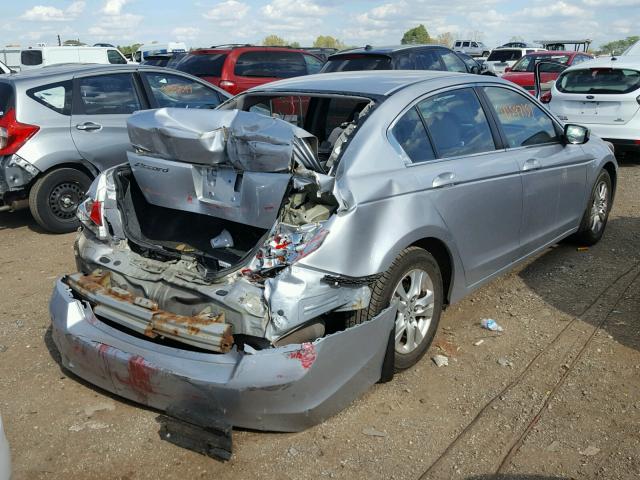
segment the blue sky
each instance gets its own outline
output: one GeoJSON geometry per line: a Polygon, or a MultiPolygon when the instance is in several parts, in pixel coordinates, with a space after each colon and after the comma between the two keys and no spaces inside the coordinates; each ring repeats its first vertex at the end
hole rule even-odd
{"type": "Polygon", "coordinates": [[[0,45],[19,44],[26,46],[41,42],[56,44],[56,35],[60,34],[62,39],[79,38],[86,43],[105,42],[123,45],[140,42],[181,40],[194,47],[225,43],[259,43],[266,35],[274,33],[290,41],[298,41],[304,46],[311,44],[317,35],[332,35],[351,45],[398,43],[404,31],[422,22],[432,36],[450,31],[455,37],[478,37],[492,47],[517,36],[529,41],[561,37],[592,38],[596,45],[631,35],[640,35],[640,0],[439,0],[340,1],[336,0],[236,0],[214,1],[105,0],[33,1],[11,2],[3,0],[0,10],[0,45]]]}

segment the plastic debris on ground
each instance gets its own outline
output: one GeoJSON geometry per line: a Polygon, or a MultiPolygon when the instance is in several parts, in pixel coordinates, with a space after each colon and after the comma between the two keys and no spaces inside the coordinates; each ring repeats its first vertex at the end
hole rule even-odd
{"type": "Polygon", "coordinates": [[[481,322],[481,326],[486,329],[492,331],[502,332],[503,328],[493,319],[482,319],[481,322]]]}
{"type": "Polygon", "coordinates": [[[478,346],[482,344],[483,342],[484,344],[484,340],[482,339],[480,340],[479,340],[473,343],[474,346],[478,346]]]}
{"type": "Polygon", "coordinates": [[[502,357],[497,360],[497,362],[498,364],[505,367],[513,367],[513,363],[511,361],[504,357],[502,357]]]}
{"type": "Polygon", "coordinates": [[[437,354],[439,355],[434,355],[432,358],[433,362],[435,363],[437,367],[448,366],[449,362],[449,360],[447,356],[441,355],[437,354]]]}
{"type": "Polygon", "coordinates": [[[589,250],[589,247],[578,247],[577,250],[579,252],[585,252],[589,250]]]}
{"type": "Polygon", "coordinates": [[[362,434],[369,436],[378,437],[387,437],[387,433],[379,431],[372,428],[366,428],[362,430],[362,434]]]}

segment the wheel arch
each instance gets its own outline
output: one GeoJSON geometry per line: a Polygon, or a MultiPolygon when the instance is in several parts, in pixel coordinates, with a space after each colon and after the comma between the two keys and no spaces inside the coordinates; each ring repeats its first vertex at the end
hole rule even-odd
{"type": "Polygon", "coordinates": [[[434,257],[438,264],[442,276],[444,297],[442,302],[449,305],[451,296],[455,271],[454,267],[454,263],[451,251],[443,241],[434,237],[426,237],[414,242],[411,246],[415,246],[423,249],[427,251],[434,257]]]}
{"type": "Polygon", "coordinates": [[[612,186],[612,191],[611,200],[613,201],[615,197],[615,195],[617,184],[617,170],[613,162],[608,161],[610,162],[605,163],[602,168],[608,172],[611,180],[612,186]]]}

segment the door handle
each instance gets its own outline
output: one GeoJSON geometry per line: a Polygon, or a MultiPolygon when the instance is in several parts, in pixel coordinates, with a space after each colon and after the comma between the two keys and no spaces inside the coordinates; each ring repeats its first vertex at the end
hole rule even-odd
{"type": "Polygon", "coordinates": [[[536,159],[527,159],[522,167],[522,171],[527,171],[536,170],[541,168],[541,166],[540,162],[536,159]]]}
{"type": "Polygon", "coordinates": [[[75,125],[77,130],[86,131],[91,131],[100,130],[103,126],[92,122],[86,122],[84,123],[75,125]]]}
{"type": "Polygon", "coordinates": [[[446,186],[455,185],[455,174],[452,172],[446,172],[441,174],[440,174],[433,180],[432,185],[433,188],[440,188],[446,186]]]}

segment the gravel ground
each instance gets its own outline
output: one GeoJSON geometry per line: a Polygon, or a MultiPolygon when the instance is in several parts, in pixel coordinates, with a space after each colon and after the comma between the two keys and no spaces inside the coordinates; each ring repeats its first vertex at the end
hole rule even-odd
{"type": "Polygon", "coordinates": [[[320,478],[377,479],[450,478],[479,479],[640,478],[640,210],[640,163],[622,162],[616,201],[603,241],[584,252],[569,244],[558,245],[510,274],[500,278],[445,312],[435,343],[420,364],[386,384],[377,385],[339,415],[297,435],[234,431],[234,456],[225,464],[174,446],[159,439],[158,413],[102,392],[61,369],[50,335],[47,303],[54,278],[75,268],[71,249],[75,234],[57,236],[41,233],[27,212],[0,215],[0,409],[12,449],[15,480],[47,478],[122,479],[245,478],[313,479],[320,478]],[[494,318],[505,328],[501,334],[479,328],[481,318],[494,318]],[[438,353],[449,356],[449,366],[437,368],[430,358],[438,353]]]}

